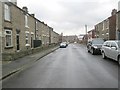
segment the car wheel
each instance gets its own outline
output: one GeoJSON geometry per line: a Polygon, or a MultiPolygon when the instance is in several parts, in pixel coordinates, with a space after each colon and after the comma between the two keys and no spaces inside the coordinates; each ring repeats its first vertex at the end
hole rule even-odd
{"type": "Polygon", "coordinates": [[[87,49],[88,53],[90,53],[90,51],[91,50],[87,49]]]}
{"type": "Polygon", "coordinates": [[[89,53],[90,53],[89,49],[88,52],[89,53]]]}
{"type": "Polygon", "coordinates": [[[102,52],[102,58],[105,59],[106,59],[106,56],[104,52],[102,52]]]}
{"type": "Polygon", "coordinates": [[[120,56],[118,56],[118,63],[120,66],[120,56]]]}
{"type": "Polygon", "coordinates": [[[91,50],[92,55],[96,54],[95,53],[94,49],[91,50]]]}

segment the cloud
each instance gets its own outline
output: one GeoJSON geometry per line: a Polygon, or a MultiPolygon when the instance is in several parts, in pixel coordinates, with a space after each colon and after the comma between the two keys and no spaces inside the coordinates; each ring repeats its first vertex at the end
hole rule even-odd
{"type": "Polygon", "coordinates": [[[30,13],[35,13],[37,18],[43,21],[49,25],[54,28],[55,31],[59,33],[63,32],[64,34],[65,35],[74,34],[78,35],[82,33],[85,33],[85,24],[89,25],[88,26],[88,30],[92,30],[90,29],[94,28],[94,25],[102,21],[110,16],[112,9],[117,8],[118,2],[120,0],[23,0],[18,0],[18,5],[22,7],[23,6],[28,6],[30,13]]]}

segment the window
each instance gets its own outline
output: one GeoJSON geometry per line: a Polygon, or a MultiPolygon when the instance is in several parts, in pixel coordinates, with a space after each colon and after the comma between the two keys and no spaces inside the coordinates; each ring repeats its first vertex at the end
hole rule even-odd
{"type": "Polygon", "coordinates": [[[8,21],[10,21],[10,6],[6,4],[4,6],[4,19],[8,21]]]}
{"type": "Polygon", "coordinates": [[[104,40],[102,39],[94,39],[92,42],[92,44],[103,44],[104,42],[104,40]]]}
{"type": "Polygon", "coordinates": [[[109,20],[107,20],[107,23],[106,28],[109,29],[109,20]]]}
{"type": "Polygon", "coordinates": [[[113,41],[111,44],[111,47],[117,47],[115,43],[113,41]]]}
{"type": "Polygon", "coordinates": [[[29,44],[29,33],[26,33],[26,44],[29,44]]]}
{"type": "Polygon", "coordinates": [[[28,27],[28,17],[29,16],[25,15],[25,27],[28,27]]]}
{"type": "Polygon", "coordinates": [[[36,30],[38,30],[38,22],[36,20],[36,30]]]}
{"type": "Polygon", "coordinates": [[[106,41],[103,45],[103,46],[107,46],[108,41],[107,43],[106,41]]]}
{"type": "Polygon", "coordinates": [[[5,47],[12,47],[12,31],[11,30],[7,30],[6,28],[5,32],[6,34],[5,38],[6,37],[5,47]]]}
{"type": "Polygon", "coordinates": [[[110,47],[110,42],[107,42],[106,45],[108,47],[110,47]]]}
{"type": "Polygon", "coordinates": [[[29,41],[29,32],[27,31],[25,32],[26,36],[26,40],[25,38],[26,45],[24,46],[29,47],[30,46],[29,41]]]}
{"type": "Polygon", "coordinates": [[[110,47],[110,42],[105,42],[103,45],[103,46],[110,47]]]}

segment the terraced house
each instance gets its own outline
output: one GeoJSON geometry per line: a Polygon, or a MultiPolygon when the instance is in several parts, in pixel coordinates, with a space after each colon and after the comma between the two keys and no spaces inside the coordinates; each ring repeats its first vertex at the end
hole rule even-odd
{"type": "MultiPolygon", "coordinates": [[[[0,37],[2,41],[1,48],[0,48],[2,52],[3,60],[13,60],[28,54],[31,54],[33,49],[37,47],[38,47],[51,44],[50,36],[52,37],[49,30],[50,30],[48,25],[46,24],[45,24],[36,18],[35,18],[34,14],[30,14],[28,13],[28,9],[27,7],[23,7],[22,9],[17,6],[17,3],[7,2],[0,2],[0,33],[0,37]]],[[[59,34],[55,37],[59,39],[59,34]]],[[[57,42],[55,41],[53,40],[53,42],[57,42]]],[[[58,40],[57,43],[59,43],[58,40]]]]}
{"type": "Polygon", "coordinates": [[[95,36],[98,38],[102,38],[106,40],[115,40],[116,38],[116,18],[117,10],[115,9],[113,9],[111,15],[111,16],[99,23],[95,25],[95,36]]]}
{"type": "Polygon", "coordinates": [[[119,0],[118,7],[118,11],[116,17],[116,33],[117,31],[116,35],[118,40],[120,40],[120,2],[119,0]]]}

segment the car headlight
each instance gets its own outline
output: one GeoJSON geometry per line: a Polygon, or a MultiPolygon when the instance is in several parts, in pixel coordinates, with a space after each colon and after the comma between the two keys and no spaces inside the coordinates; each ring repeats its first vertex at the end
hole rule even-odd
{"type": "Polygon", "coordinates": [[[99,47],[95,46],[93,47],[96,49],[99,47]]]}

